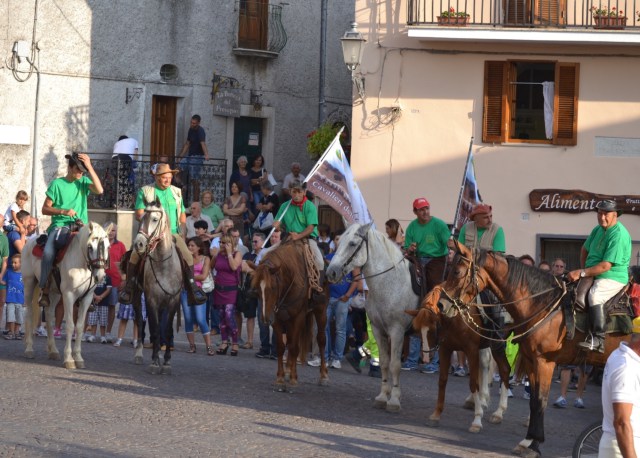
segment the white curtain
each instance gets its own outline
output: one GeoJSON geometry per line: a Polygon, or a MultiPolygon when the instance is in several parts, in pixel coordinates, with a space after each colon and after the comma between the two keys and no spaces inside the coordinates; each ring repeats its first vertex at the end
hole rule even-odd
{"type": "Polygon", "coordinates": [[[552,139],[553,131],[553,123],[554,101],[554,82],[546,81],[542,83],[543,88],[544,108],[545,133],[547,139],[552,139]]]}

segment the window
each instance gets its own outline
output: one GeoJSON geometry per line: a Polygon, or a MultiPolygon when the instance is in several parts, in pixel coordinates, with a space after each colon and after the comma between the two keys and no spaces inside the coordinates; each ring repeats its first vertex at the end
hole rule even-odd
{"type": "Polygon", "coordinates": [[[483,133],[483,142],[519,142],[564,145],[577,145],[577,112],[579,63],[570,63],[527,61],[485,61],[483,133]]]}
{"type": "Polygon", "coordinates": [[[267,0],[240,0],[239,7],[239,22],[238,45],[242,48],[262,50],[267,50],[268,17],[269,7],[267,0]]]}

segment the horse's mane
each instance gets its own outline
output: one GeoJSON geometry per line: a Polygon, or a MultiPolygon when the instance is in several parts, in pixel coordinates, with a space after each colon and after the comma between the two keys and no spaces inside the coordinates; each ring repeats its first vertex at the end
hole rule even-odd
{"type": "Polygon", "coordinates": [[[270,266],[277,267],[284,270],[291,276],[290,280],[292,283],[305,284],[307,269],[302,251],[302,241],[286,241],[280,243],[276,248],[268,252],[264,258],[262,258],[254,279],[259,282],[258,277],[266,281],[268,276],[264,274],[270,266]]]}
{"type": "Polygon", "coordinates": [[[507,264],[507,283],[514,289],[524,287],[528,289],[531,294],[536,294],[550,289],[549,288],[558,285],[552,273],[542,271],[536,267],[525,264],[519,260],[512,256],[504,256],[496,252],[485,250],[479,250],[476,255],[476,263],[479,267],[483,267],[486,263],[488,257],[493,257],[496,262],[503,262],[507,264]]]}

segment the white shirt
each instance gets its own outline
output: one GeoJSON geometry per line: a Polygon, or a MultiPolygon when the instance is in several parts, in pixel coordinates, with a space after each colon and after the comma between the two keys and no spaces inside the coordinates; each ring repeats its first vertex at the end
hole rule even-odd
{"type": "Polygon", "coordinates": [[[292,172],[288,174],[284,177],[284,178],[282,186],[282,189],[289,189],[291,181],[298,180],[302,183],[305,179],[307,177],[301,173],[297,176],[299,177],[294,177],[293,172],[292,172]]]}
{"type": "Polygon", "coordinates": [[[186,228],[187,230],[186,235],[187,239],[191,238],[196,236],[194,225],[195,221],[205,221],[207,224],[207,232],[209,233],[214,230],[214,226],[210,218],[206,215],[201,213],[201,215],[197,218],[190,215],[186,219],[186,228]]]}
{"type": "MultiPolygon", "coordinates": [[[[220,236],[216,237],[212,240],[210,245],[210,249],[215,249],[219,250],[220,246],[220,236]]],[[[241,238],[238,241],[238,247],[244,247],[244,245],[241,238]]],[[[239,250],[241,249],[239,248],[238,248],[239,250]]]]}
{"type": "Polygon", "coordinates": [[[630,420],[633,431],[635,442],[638,443],[640,436],[640,396],[637,395],[640,391],[640,356],[627,346],[627,342],[621,342],[619,348],[612,352],[608,359],[603,373],[601,398],[603,409],[603,432],[611,434],[615,437],[613,403],[628,403],[633,405],[630,420]]]}
{"type": "Polygon", "coordinates": [[[137,154],[139,148],[137,140],[130,138],[125,138],[127,139],[120,140],[114,144],[113,153],[113,158],[119,154],[126,154],[130,156],[132,160],[135,159],[133,155],[137,154]]]}

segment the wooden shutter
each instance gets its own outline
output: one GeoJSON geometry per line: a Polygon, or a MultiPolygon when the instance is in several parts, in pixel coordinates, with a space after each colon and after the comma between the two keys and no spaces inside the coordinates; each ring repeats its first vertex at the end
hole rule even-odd
{"type": "Polygon", "coordinates": [[[566,0],[536,0],[534,4],[534,24],[538,24],[550,26],[560,26],[565,24],[566,8],[566,0]]]}
{"type": "Polygon", "coordinates": [[[506,112],[506,107],[507,67],[508,63],[503,61],[485,61],[484,89],[483,114],[483,124],[482,141],[488,143],[499,143],[505,141],[506,130],[504,119],[506,112]]]}
{"type": "Polygon", "coordinates": [[[503,0],[504,16],[504,25],[511,26],[520,26],[530,24],[531,8],[530,4],[531,0],[503,0]]]}
{"type": "Polygon", "coordinates": [[[244,0],[240,2],[239,20],[238,45],[242,48],[261,50],[265,50],[267,45],[268,17],[268,0],[244,0]]]}
{"type": "Polygon", "coordinates": [[[556,63],[555,78],[554,113],[553,140],[553,144],[562,145],[577,145],[577,128],[579,73],[579,63],[556,63]]]}

